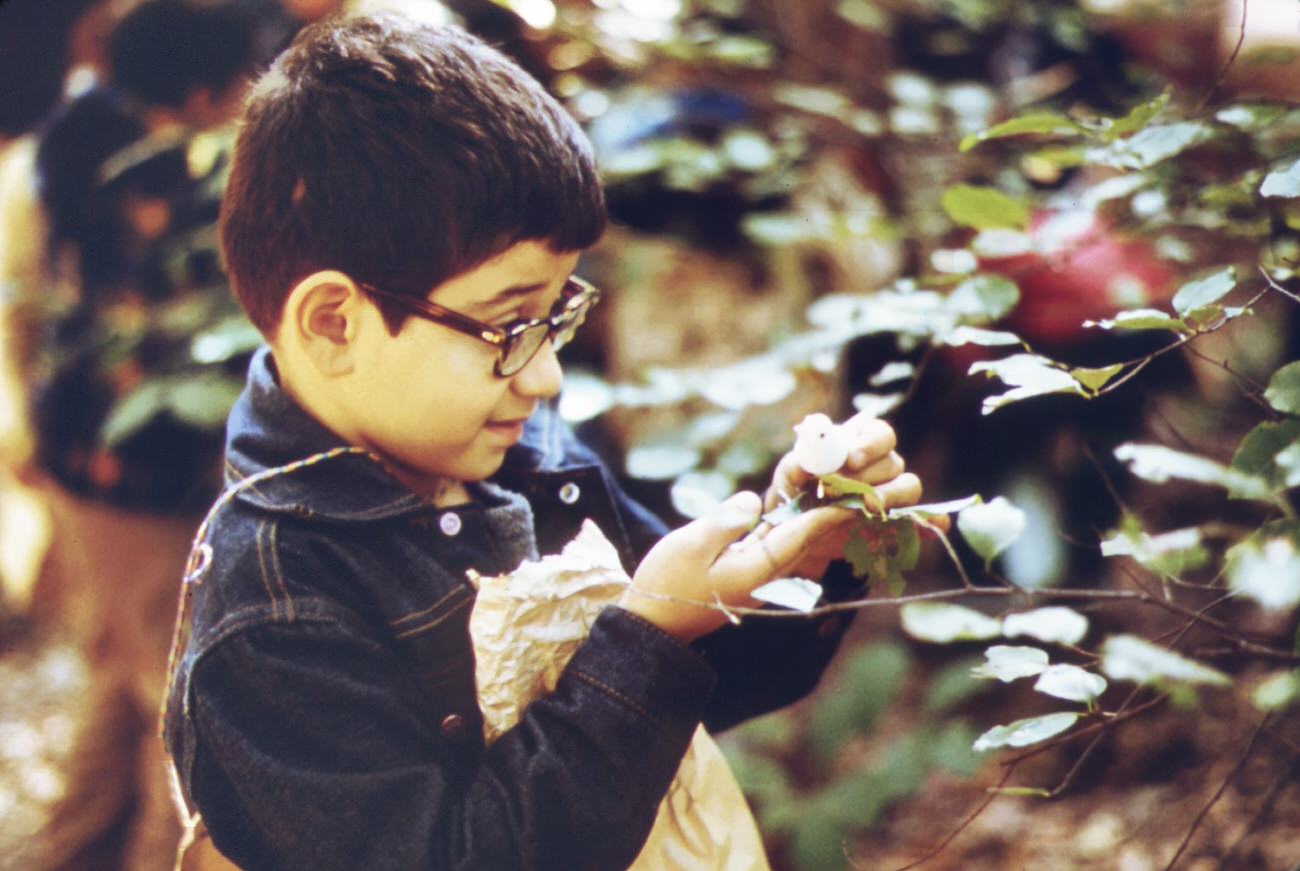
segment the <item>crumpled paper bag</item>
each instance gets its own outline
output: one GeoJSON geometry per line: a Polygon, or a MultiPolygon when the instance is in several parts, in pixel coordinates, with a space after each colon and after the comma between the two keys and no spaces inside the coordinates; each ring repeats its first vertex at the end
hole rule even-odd
{"type": "MultiPolygon", "coordinates": [[[[485,736],[489,743],[515,724],[530,701],[553,690],[565,666],[603,608],[616,601],[630,581],[620,564],[616,550],[592,521],[587,519],[576,537],[558,554],[527,562],[510,574],[493,577],[471,576],[479,591],[469,625],[477,660],[476,673],[480,705],[485,718],[485,736]]],[[[702,726],[697,729],[658,812],[652,831],[631,869],[641,871],[770,871],[754,818],[719,748],[702,726]]]]}

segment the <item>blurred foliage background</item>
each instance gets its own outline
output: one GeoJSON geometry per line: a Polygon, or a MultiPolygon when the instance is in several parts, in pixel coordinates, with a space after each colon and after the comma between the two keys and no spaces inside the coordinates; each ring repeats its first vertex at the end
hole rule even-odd
{"type": "MultiPolygon", "coordinates": [[[[1206,542],[1139,553],[1143,584],[1223,586],[1226,547],[1292,510],[1296,409],[1264,401],[1264,387],[1297,352],[1297,306],[1289,291],[1300,254],[1297,159],[1300,6],[1283,0],[1041,0],[397,0],[363,3],[461,23],[505,49],[557,94],[588,129],[604,172],[614,226],[579,268],[608,295],[567,355],[563,412],[649,506],[679,520],[699,515],[739,487],[760,487],[805,413],[871,410],[890,419],[931,500],[1004,494],[1023,511],[1023,528],[990,567],[1019,590],[1132,588],[1133,562],[1106,558],[1101,539],[1196,526],[1206,542]],[[1167,468],[1172,486],[1148,486],[1113,452],[1121,443],[1154,442],[1227,463],[1264,420],[1273,429],[1248,473],[1271,476],[1266,499],[1243,503],[1167,468]],[[1179,303],[1180,288],[1234,270],[1199,308],[1179,303]],[[1020,393],[990,401],[994,376],[1020,393]]],[[[10,0],[0,6],[4,61],[5,145],[0,161],[0,278],[5,287],[0,509],[5,654],[0,669],[0,858],[0,868],[165,868],[173,835],[151,723],[185,541],[219,481],[220,430],[257,337],[231,303],[211,230],[232,134],[230,113],[153,115],[92,152],[76,126],[60,141],[58,121],[113,79],[111,33],[137,3],[10,0]],[[96,262],[35,182],[62,141],[84,184],[127,256],[96,262]]],[[[1249,738],[1257,708],[1243,699],[1270,670],[1232,650],[1216,658],[1242,689],[1173,704],[1107,736],[1078,771],[1078,746],[1058,745],[1020,765],[1014,784],[1070,784],[1053,802],[1014,793],[983,807],[986,786],[1006,785],[996,756],[971,749],[988,726],[1048,710],[1031,691],[971,678],[980,647],[921,643],[899,631],[895,608],[866,608],[814,698],[725,735],[725,748],[755,807],[777,869],[895,868],[928,854],[978,810],[968,828],[926,868],[1162,868],[1205,819],[1182,868],[1292,868],[1300,859],[1294,688],[1277,704],[1264,751],[1233,757],[1249,738]]],[[[247,23],[236,82],[246,81],[302,23],[341,7],[327,0],[231,0],[247,23]]],[[[1291,649],[1295,610],[1245,601],[1214,612],[1272,649],[1291,649]]],[[[932,539],[912,562],[908,593],[956,587],[957,569],[932,539]]],[[[1095,624],[1157,637],[1182,625],[1160,615],[1084,606],[1095,624]]],[[[1289,591],[1300,571],[1286,555],[1268,565],[1289,591]]],[[[958,562],[976,573],[985,555],[954,539],[958,562]]]]}

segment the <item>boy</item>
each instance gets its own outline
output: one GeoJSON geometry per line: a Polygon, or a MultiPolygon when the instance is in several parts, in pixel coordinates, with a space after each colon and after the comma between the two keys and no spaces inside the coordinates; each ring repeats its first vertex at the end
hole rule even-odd
{"type": "MultiPolygon", "coordinates": [[[[852,518],[847,510],[821,509],[747,538],[762,507],[752,492],[731,497],[727,511],[672,532],[621,493],[599,461],[560,424],[550,403],[561,386],[555,349],[572,335],[598,293],[570,275],[581,251],[598,240],[606,216],[589,144],[572,120],[526,73],[467,33],[380,16],[326,21],[304,31],[251,93],[223,206],[222,239],[235,292],[271,348],[257,354],[228,430],[228,491],[205,523],[168,705],[165,733],[188,804],[201,812],[216,846],[244,869],[624,869],[635,857],[693,731],[702,722],[716,730],[791,701],[811,689],[843,631],[842,622],[755,621],[723,629],[724,615],[694,602],[749,603],[748,591],[783,575],[823,576],[852,518]],[[596,521],[635,577],[621,603],[602,612],[551,693],[529,705],[518,724],[485,749],[467,621],[474,594],[465,573],[500,574],[568,542],[586,516],[596,521]]],[[[844,472],[877,484],[890,505],[916,502],[920,483],[903,472],[887,425],[859,420],[860,438],[844,472]]],[[[771,501],[808,483],[789,457],[779,467],[771,501]]],[[[830,573],[831,594],[856,595],[845,576],[830,573]]]]}

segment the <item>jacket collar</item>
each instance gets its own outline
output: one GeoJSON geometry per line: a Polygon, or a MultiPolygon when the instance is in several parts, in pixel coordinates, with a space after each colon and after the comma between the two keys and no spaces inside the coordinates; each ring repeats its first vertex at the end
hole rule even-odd
{"type": "MultiPolygon", "coordinates": [[[[227,432],[225,478],[227,488],[240,487],[236,498],[265,510],[341,520],[382,519],[433,507],[431,501],[414,493],[401,483],[375,454],[349,446],[300,407],[280,385],[270,349],[263,347],[253,355],[245,388],[230,413],[227,432]]],[[[564,442],[566,430],[553,405],[543,405],[526,424],[522,440],[508,451],[502,469],[512,475],[565,470],[564,442]]]]}

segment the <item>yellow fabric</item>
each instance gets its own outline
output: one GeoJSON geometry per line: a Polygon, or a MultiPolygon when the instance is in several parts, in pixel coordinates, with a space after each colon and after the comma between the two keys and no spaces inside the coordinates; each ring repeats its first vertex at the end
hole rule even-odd
{"type": "MultiPolygon", "coordinates": [[[[477,659],[478,689],[488,743],[512,726],[530,701],[553,690],[562,670],[586,635],[599,612],[618,598],[629,581],[612,546],[591,521],[586,521],[579,535],[558,555],[527,563],[511,574],[491,578],[475,577],[480,589],[469,625],[477,659]]],[[[722,753],[703,727],[698,727],[659,811],[651,832],[632,869],[644,871],[766,871],[769,867],[754,818],[722,753]]]]}

